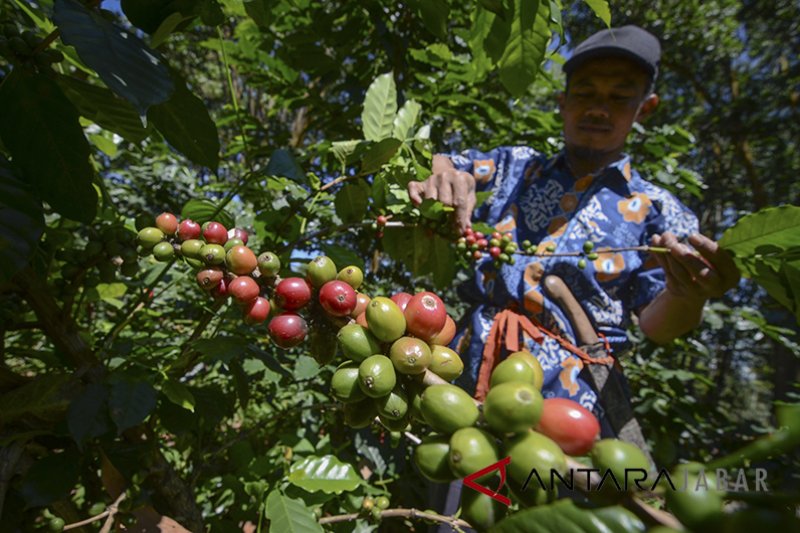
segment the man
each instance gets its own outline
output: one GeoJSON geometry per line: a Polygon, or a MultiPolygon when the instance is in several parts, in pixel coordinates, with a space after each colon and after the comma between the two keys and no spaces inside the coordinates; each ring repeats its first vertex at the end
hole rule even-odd
{"type": "Polygon", "coordinates": [[[477,262],[475,279],[461,290],[463,297],[474,304],[469,320],[455,341],[466,365],[461,384],[470,389],[485,387],[486,369],[485,344],[497,313],[508,308],[534,319],[534,323],[558,334],[536,342],[527,335],[524,344],[540,360],[545,374],[543,396],[568,397],[595,411],[603,425],[603,435],[611,436],[619,431],[605,422],[598,395],[585,369],[590,362],[570,348],[600,339],[613,357],[627,349],[626,329],[635,313],[641,329],[650,339],[663,344],[699,325],[705,300],[720,296],[737,283],[739,274],[730,257],[713,241],[697,233],[697,217],[668,192],[646,181],[632,168],[630,158],[623,153],[624,143],[635,121],[642,120],[656,109],[659,99],[652,89],[658,72],[660,45],[655,37],[639,27],[629,26],[598,32],[579,45],[564,66],[568,86],[558,99],[566,148],[551,160],[527,147],[500,147],[484,153],[473,149],[456,156],[434,156],[432,174],[426,181],[409,183],[409,196],[416,204],[429,197],[453,206],[462,231],[468,228],[473,217],[514,236],[515,241],[537,243],[541,255],[553,250],[554,257],[517,256],[517,263],[496,269],[489,258],[477,262]],[[629,249],[647,244],[668,249],[668,253],[651,254],[629,249]],[[490,199],[475,212],[476,191],[492,191],[490,199]],[[598,253],[587,258],[589,247],[598,253]]]}

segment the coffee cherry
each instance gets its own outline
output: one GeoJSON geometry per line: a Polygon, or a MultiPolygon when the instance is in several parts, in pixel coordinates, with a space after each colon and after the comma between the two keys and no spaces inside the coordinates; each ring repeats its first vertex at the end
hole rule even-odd
{"type": "Polygon", "coordinates": [[[257,260],[258,262],[258,267],[261,274],[266,277],[274,277],[279,273],[281,265],[278,257],[271,252],[264,252],[258,256],[257,260]]]}
{"type": "Polygon", "coordinates": [[[256,269],[258,262],[254,253],[247,247],[242,245],[232,247],[227,253],[225,261],[229,270],[238,275],[249,275],[256,269]]]}
{"type": "Polygon", "coordinates": [[[528,250],[532,247],[532,243],[528,240],[523,240],[521,244],[522,249],[527,251],[528,250]]]}
{"type": "Polygon", "coordinates": [[[367,496],[363,499],[362,504],[362,508],[367,511],[371,511],[373,508],[375,503],[373,498],[369,496],[367,496]]]}
{"type": "Polygon", "coordinates": [[[243,305],[251,303],[259,296],[260,288],[257,282],[250,276],[243,275],[237,277],[227,285],[228,291],[239,304],[243,305]]]}
{"type": "Polygon", "coordinates": [[[314,288],[320,288],[328,282],[336,279],[337,271],[335,263],[327,256],[322,255],[317,257],[308,263],[307,278],[308,280],[314,288]]]}
{"type": "Polygon", "coordinates": [[[489,249],[490,254],[493,258],[497,258],[501,255],[502,251],[499,247],[495,246],[489,249]]]}
{"type": "Polygon", "coordinates": [[[228,231],[228,239],[237,239],[241,240],[243,244],[247,244],[249,236],[248,232],[243,229],[239,228],[234,228],[228,231]]]}
{"type": "Polygon", "coordinates": [[[404,310],[404,316],[406,320],[406,331],[412,335],[421,339],[427,342],[442,330],[446,322],[447,314],[444,303],[435,293],[425,291],[418,293],[411,298],[404,310]]]}
{"type": "Polygon", "coordinates": [[[353,289],[357,290],[363,283],[363,272],[358,266],[350,265],[339,271],[337,275],[337,279],[348,283],[353,289]]]}
{"type": "Polygon", "coordinates": [[[577,262],[577,266],[579,269],[583,269],[586,268],[587,264],[587,263],[586,259],[582,258],[577,262]]]}
{"type": "Polygon", "coordinates": [[[213,244],[224,245],[228,238],[227,230],[221,223],[212,221],[203,225],[203,236],[206,242],[213,244]]]}
{"type": "Polygon", "coordinates": [[[270,306],[269,302],[266,298],[259,296],[251,303],[246,306],[244,312],[244,320],[246,324],[253,325],[264,323],[270,312],[270,306]]]}
{"type": "Polygon", "coordinates": [[[160,242],[154,246],[153,250],[153,254],[156,259],[163,262],[169,261],[174,258],[175,252],[174,248],[172,244],[168,242],[160,242]]]}
{"type": "Polygon", "coordinates": [[[164,212],[157,216],[155,222],[157,227],[167,235],[173,235],[177,232],[179,225],[178,221],[174,214],[168,212],[164,212]]]}
{"type": "Polygon", "coordinates": [[[384,496],[379,496],[375,501],[375,506],[379,509],[383,510],[388,508],[390,504],[390,502],[388,498],[384,496]]]}
{"type": "Polygon", "coordinates": [[[409,301],[412,299],[412,295],[406,292],[400,292],[391,296],[390,299],[399,307],[401,311],[405,311],[409,301]]]}
{"type": "Polygon", "coordinates": [[[599,256],[596,252],[592,252],[592,253],[587,254],[587,259],[591,260],[592,261],[597,260],[599,256]]]}
{"type": "Polygon", "coordinates": [[[343,281],[339,280],[334,280],[326,283],[322,286],[319,292],[319,301],[324,310],[330,315],[343,317],[349,315],[355,308],[357,301],[356,292],[350,285],[343,281]]]}
{"type": "Polygon", "coordinates": [[[483,256],[483,255],[480,251],[476,250],[475,250],[472,255],[472,258],[475,260],[480,260],[483,256]]]}
{"type": "Polygon", "coordinates": [[[583,243],[583,249],[584,253],[591,253],[594,248],[594,243],[588,240],[583,243]]]}
{"type": "Polygon", "coordinates": [[[202,234],[201,226],[196,222],[190,219],[186,219],[181,221],[178,227],[177,234],[178,238],[182,241],[193,239],[199,239],[202,234]]]}
{"type": "Polygon", "coordinates": [[[180,248],[181,253],[185,258],[200,259],[201,257],[201,250],[205,245],[204,241],[197,239],[189,239],[183,241],[180,248]]]}
{"type": "Polygon", "coordinates": [[[155,227],[147,227],[138,232],[137,238],[137,242],[145,251],[151,251],[154,246],[165,239],[164,233],[159,229],[155,227]]]}
{"type": "Polygon", "coordinates": [[[224,277],[217,286],[213,288],[210,292],[212,296],[216,299],[222,299],[227,297],[229,293],[228,292],[228,282],[224,277]]]}
{"type": "Polygon", "coordinates": [[[488,247],[488,241],[484,238],[477,240],[477,242],[476,242],[479,247],[479,248],[483,249],[488,247]]]}
{"type": "Polygon", "coordinates": [[[244,246],[244,242],[240,239],[236,238],[229,238],[223,246],[226,252],[227,252],[232,248],[235,246],[244,246]]]}
{"type": "Polygon", "coordinates": [[[298,277],[290,277],[280,281],[275,288],[275,295],[276,301],[279,307],[288,311],[299,309],[307,305],[311,298],[311,288],[307,282],[303,279],[298,277]]]}
{"type": "Polygon", "coordinates": [[[222,265],[225,261],[225,251],[222,245],[216,244],[205,244],[200,250],[200,257],[207,265],[222,265]]]}
{"type": "Polygon", "coordinates": [[[554,253],[556,249],[554,245],[549,245],[545,248],[547,252],[554,253]]]}
{"type": "Polygon", "coordinates": [[[371,299],[366,295],[362,293],[356,292],[356,298],[357,302],[355,308],[351,311],[350,316],[352,318],[356,318],[365,311],[367,306],[371,299]]]}
{"type": "Polygon", "coordinates": [[[485,238],[485,237],[484,233],[483,233],[479,231],[473,233],[476,240],[477,241],[478,241],[485,238]]]}
{"type": "Polygon", "coordinates": [[[298,315],[290,312],[286,312],[274,317],[269,323],[268,330],[271,338],[275,344],[282,348],[287,349],[295,346],[303,342],[308,332],[308,328],[304,319],[298,315]]]}
{"type": "Polygon", "coordinates": [[[383,215],[379,215],[376,219],[378,226],[385,226],[388,221],[387,217],[383,215]]]}
{"type": "Polygon", "coordinates": [[[224,275],[223,271],[217,267],[210,267],[199,271],[196,275],[196,280],[198,284],[203,290],[210,291],[216,287],[222,282],[224,275]]]}
{"type": "Polygon", "coordinates": [[[476,236],[475,238],[474,234],[470,234],[466,236],[465,241],[468,246],[470,246],[474,245],[477,241],[476,236]]]}

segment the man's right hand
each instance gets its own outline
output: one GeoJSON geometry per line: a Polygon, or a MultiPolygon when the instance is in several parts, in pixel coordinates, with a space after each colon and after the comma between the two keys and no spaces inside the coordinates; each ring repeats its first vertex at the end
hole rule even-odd
{"type": "Polygon", "coordinates": [[[456,221],[462,233],[471,226],[471,216],[476,204],[475,185],[476,181],[473,175],[467,172],[459,171],[454,168],[451,161],[445,156],[435,155],[433,159],[433,174],[423,182],[409,182],[408,187],[409,196],[414,205],[419,205],[423,200],[428,198],[440,201],[445,205],[455,207],[456,221]]]}

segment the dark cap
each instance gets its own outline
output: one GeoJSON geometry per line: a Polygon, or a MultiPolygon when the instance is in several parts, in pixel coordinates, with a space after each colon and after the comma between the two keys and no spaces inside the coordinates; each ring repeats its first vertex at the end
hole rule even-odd
{"type": "Polygon", "coordinates": [[[632,25],[627,25],[621,27],[603,30],[595,33],[577,46],[569,60],[564,64],[563,69],[568,76],[579,66],[591,59],[607,56],[625,57],[640,65],[650,76],[653,81],[657,75],[661,52],[661,47],[657,38],[653,35],[640,27],[632,25]]]}

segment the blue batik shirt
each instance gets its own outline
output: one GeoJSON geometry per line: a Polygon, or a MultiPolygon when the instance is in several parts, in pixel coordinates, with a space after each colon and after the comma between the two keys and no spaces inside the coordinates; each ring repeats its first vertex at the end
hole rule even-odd
{"type": "MultiPolygon", "coordinates": [[[[696,216],[669,192],[643,179],[632,167],[626,155],[597,173],[575,178],[567,167],[563,153],[549,159],[529,147],[502,147],[486,152],[470,150],[450,157],[456,168],[475,175],[477,191],[491,191],[491,196],[474,213],[473,220],[486,222],[502,233],[511,233],[517,243],[527,240],[537,245],[540,253],[553,246],[556,253],[582,251],[585,240],[593,241],[595,249],[632,247],[649,244],[651,236],[669,231],[682,239],[699,230],[696,216]]],[[[465,372],[458,382],[469,390],[474,390],[484,346],[496,312],[513,305],[570,341],[575,342],[572,326],[558,307],[544,295],[540,282],[546,274],[555,274],[562,278],[585,310],[596,331],[606,336],[614,353],[618,355],[628,347],[626,329],[630,324],[632,312],[637,312],[665,288],[665,274],[653,257],[640,251],[602,252],[582,269],[577,266],[580,257],[550,257],[516,256],[516,263],[496,268],[489,257],[477,262],[474,279],[459,288],[461,298],[474,305],[452,344],[464,359],[465,372]]],[[[548,336],[541,345],[525,336],[525,345],[541,362],[544,372],[543,396],[569,398],[596,412],[597,393],[578,376],[584,363],[548,336]]]]}

